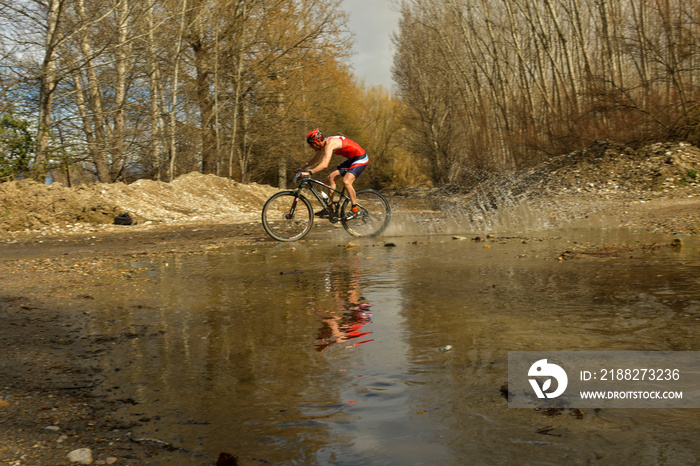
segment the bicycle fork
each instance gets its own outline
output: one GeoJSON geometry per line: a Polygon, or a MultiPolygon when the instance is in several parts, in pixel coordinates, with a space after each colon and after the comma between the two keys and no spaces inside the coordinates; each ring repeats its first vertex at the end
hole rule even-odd
{"type": "Polygon", "coordinates": [[[292,205],[288,213],[286,214],[285,215],[285,219],[290,220],[294,219],[295,212],[296,208],[299,198],[299,193],[297,193],[294,198],[292,205]]]}

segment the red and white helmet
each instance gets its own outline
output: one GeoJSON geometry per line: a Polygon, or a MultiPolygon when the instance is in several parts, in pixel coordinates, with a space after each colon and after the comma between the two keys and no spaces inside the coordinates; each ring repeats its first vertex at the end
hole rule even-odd
{"type": "Polygon", "coordinates": [[[308,144],[313,146],[314,145],[319,146],[323,143],[324,139],[323,135],[319,128],[317,128],[309,132],[306,139],[308,144]]]}

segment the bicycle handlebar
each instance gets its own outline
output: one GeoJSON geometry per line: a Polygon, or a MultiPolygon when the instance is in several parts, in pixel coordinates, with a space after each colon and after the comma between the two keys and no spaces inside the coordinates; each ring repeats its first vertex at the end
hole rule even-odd
{"type": "Polygon", "coordinates": [[[304,171],[300,170],[297,170],[296,174],[293,179],[293,183],[295,183],[296,184],[299,180],[301,178],[309,178],[310,176],[311,175],[305,176],[303,175],[304,171]]]}

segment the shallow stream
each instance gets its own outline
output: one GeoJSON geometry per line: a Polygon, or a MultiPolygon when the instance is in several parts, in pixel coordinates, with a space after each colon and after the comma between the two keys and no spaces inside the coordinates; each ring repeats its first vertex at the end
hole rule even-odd
{"type": "Polygon", "coordinates": [[[548,412],[509,408],[499,388],[507,381],[508,351],[601,350],[700,350],[700,242],[684,237],[682,248],[665,247],[673,238],[626,230],[595,227],[480,238],[453,239],[452,235],[401,235],[374,240],[353,241],[341,231],[328,235],[314,232],[305,243],[286,244],[270,242],[197,256],[176,256],[131,264],[149,276],[152,299],[139,307],[106,308],[91,331],[100,335],[128,326],[147,326],[150,336],[130,340],[130,352],[105,355],[102,364],[110,386],[134,401],[118,414],[142,422],[131,430],[135,437],[158,439],[184,449],[195,464],[211,464],[222,451],[236,455],[242,464],[444,465],[455,464],[694,464],[700,459],[699,427],[696,409],[616,409],[548,412]],[[617,252],[560,259],[563,252],[587,245],[628,247],[617,252]],[[661,248],[638,249],[640,244],[664,244],[661,248]]]}

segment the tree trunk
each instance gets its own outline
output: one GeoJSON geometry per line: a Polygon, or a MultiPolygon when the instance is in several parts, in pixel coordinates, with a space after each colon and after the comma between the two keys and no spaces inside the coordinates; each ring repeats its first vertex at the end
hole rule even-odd
{"type": "Polygon", "coordinates": [[[57,85],[56,60],[56,50],[59,39],[59,24],[64,0],[50,0],[48,6],[48,27],[44,45],[44,56],[40,78],[39,101],[39,114],[37,144],[37,151],[33,171],[34,178],[40,181],[47,171],[50,158],[50,133],[52,122],[52,101],[53,93],[57,85]]]}
{"type": "Polygon", "coordinates": [[[114,128],[112,134],[112,140],[113,154],[110,181],[115,181],[124,176],[124,171],[126,167],[126,163],[124,151],[124,124],[125,118],[124,106],[126,99],[126,85],[128,65],[127,57],[128,53],[129,45],[128,41],[129,37],[129,4],[128,0],[120,0],[119,3],[120,8],[116,12],[116,17],[118,26],[117,59],[117,79],[115,93],[115,103],[114,128]]]}
{"type": "MultiPolygon", "coordinates": [[[[85,62],[88,84],[88,93],[87,100],[89,109],[92,113],[92,124],[94,128],[93,159],[99,181],[107,183],[112,181],[110,171],[110,166],[106,149],[107,131],[105,127],[103,105],[100,85],[94,63],[92,47],[90,41],[90,31],[85,28],[81,32],[81,49],[85,62]]],[[[76,10],[79,19],[82,23],[87,20],[85,11],[84,0],[78,0],[76,6],[76,10]]]]}
{"type": "Polygon", "coordinates": [[[150,107],[151,129],[151,154],[154,172],[153,176],[155,180],[161,181],[161,168],[163,147],[164,123],[162,118],[163,110],[161,105],[162,91],[162,87],[160,71],[155,45],[155,25],[153,11],[155,0],[154,3],[148,6],[147,17],[148,41],[148,54],[147,58],[150,89],[150,107]]]}
{"type": "Polygon", "coordinates": [[[214,105],[210,90],[211,79],[209,50],[204,38],[202,22],[202,0],[196,0],[196,6],[188,10],[188,29],[192,31],[189,35],[188,41],[194,55],[194,64],[196,72],[195,85],[196,98],[200,113],[201,127],[200,131],[202,150],[202,173],[209,174],[216,173],[217,154],[216,149],[216,131],[214,127],[214,105]]]}
{"type": "Polygon", "coordinates": [[[174,69],[172,93],[172,99],[170,115],[170,153],[168,175],[168,181],[173,182],[175,174],[175,164],[177,152],[176,137],[176,126],[177,96],[179,83],[178,81],[182,47],[186,22],[187,0],[182,0],[182,9],[180,19],[180,29],[178,38],[174,69]]]}
{"type": "Polygon", "coordinates": [[[236,54],[236,63],[235,78],[233,94],[233,108],[231,138],[231,144],[228,163],[228,177],[233,178],[234,155],[238,153],[239,161],[241,157],[239,150],[238,132],[239,120],[241,113],[240,107],[242,96],[242,88],[243,90],[242,80],[244,64],[244,55],[247,12],[247,5],[244,1],[242,8],[240,25],[237,31],[238,37],[235,50],[236,54]]]}

